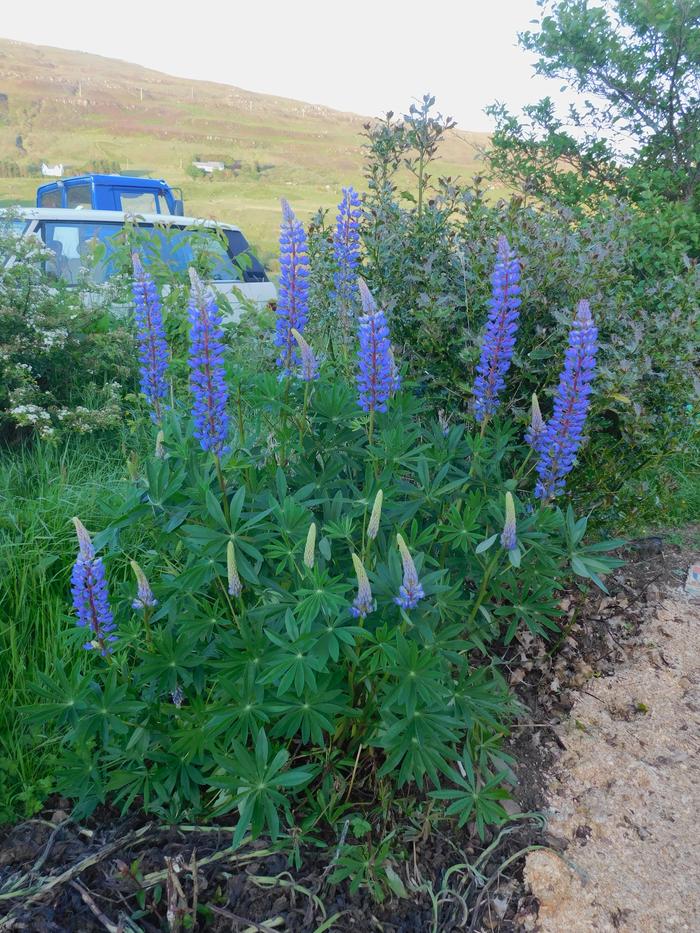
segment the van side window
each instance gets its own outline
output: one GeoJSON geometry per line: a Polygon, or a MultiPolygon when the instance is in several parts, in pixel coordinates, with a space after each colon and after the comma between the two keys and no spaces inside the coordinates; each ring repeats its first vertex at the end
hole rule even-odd
{"type": "Polygon", "coordinates": [[[80,185],[66,186],[66,193],[67,207],[74,209],[90,209],[92,206],[92,193],[90,184],[80,185]]]}
{"type": "Polygon", "coordinates": [[[229,247],[228,251],[230,256],[238,267],[243,281],[251,283],[268,281],[264,267],[258,258],[251,252],[248,242],[240,231],[226,229],[225,232],[229,247]]]}
{"type": "Polygon", "coordinates": [[[39,227],[39,232],[45,244],[53,254],[46,264],[47,270],[73,286],[78,283],[82,266],[90,265],[95,246],[101,242],[108,248],[104,257],[99,263],[92,265],[90,277],[93,282],[98,283],[105,281],[115,271],[113,263],[110,258],[112,238],[120,233],[123,228],[120,224],[98,224],[85,221],[43,221],[39,227]]]}
{"type": "Polygon", "coordinates": [[[116,192],[120,202],[119,209],[128,213],[151,214],[164,212],[158,210],[158,206],[156,202],[156,195],[152,192],[148,192],[123,190],[116,192]]]}
{"type": "Polygon", "coordinates": [[[54,208],[61,208],[62,204],[61,190],[58,187],[41,193],[39,203],[39,207],[54,208]]]}

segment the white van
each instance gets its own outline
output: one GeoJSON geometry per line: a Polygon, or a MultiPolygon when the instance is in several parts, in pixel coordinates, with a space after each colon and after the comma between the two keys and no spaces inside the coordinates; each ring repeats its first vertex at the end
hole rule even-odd
{"type": "Polygon", "coordinates": [[[145,265],[155,258],[177,273],[186,271],[196,258],[205,255],[208,270],[207,281],[214,289],[228,299],[234,320],[238,318],[243,308],[250,303],[262,308],[277,297],[274,284],[269,280],[264,267],[251,251],[249,245],[240,229],[234,226],[217,222],[164,214],[136,215],[110,210],[55,208],[17,208],[7,214],[14,230],[24,236],[37,235],[54,256],[46,264],[47,271],[71,285],[76,285],[96,244],[104,244],[100,261],[89,263],[89,276],[96,284],[104,282],[116,271],[114,262],[110,260],[110,241],[124,232],[125,225],[134,230],[145,265]]]}

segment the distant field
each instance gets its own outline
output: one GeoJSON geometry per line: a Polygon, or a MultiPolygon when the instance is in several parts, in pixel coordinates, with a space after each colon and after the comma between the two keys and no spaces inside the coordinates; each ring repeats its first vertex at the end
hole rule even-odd
{"type": "MultiPolygon", "coordinates": [[[[172,77],[132,64],[83,53],[36,46],[0,39],[0,94],[8,95],[6,106],[0,97],[0,160],[11,160],[23,167],[43,161],[78,166],[95,159],[117,161],[123,171],[138,171],[163,178],[183,188],[187,213],[239,224],[264,257],[274,253],[279,215],[279,197],[287,197],[301,216],[309,216],[320,206],[334,209],[343,185],[362,187],[362,127],[367,118],[301,102],[253,93],[233,87],[172,77]],[[191,179],[185,172],[195,155],[204,160],[241,161],[239,176],[223,180],[191,179]],[[23,151],[16,143],[20,135],[23,151]]],[[[469,177],[480,168],[475,146],[487,142],[486,134],[453,132],[444,147],[441,173],[469,177]]],[[[0,178],[0,204],[33,203],[38,180],[33,178],[0,178]]],[[[407,106],[411,101],[396,101],[397,107],[407,106]]]]}

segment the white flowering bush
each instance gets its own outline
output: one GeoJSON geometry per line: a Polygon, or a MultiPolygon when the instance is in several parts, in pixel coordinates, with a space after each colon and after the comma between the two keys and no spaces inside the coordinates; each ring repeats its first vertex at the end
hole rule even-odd
{"type": "Polygon", "coordinates": [[[88,433],[113,427],[122,420],[122,398],[134,382],[135,364],[131,337],[123,327],[114,323],[107,311],[112,294],[107,290],[101,295],[90,286],[90,301],[86,300],[87,284],[73,288],[49,278],[44,269],[49,254],[37,238],[15,236],[8,222],[0,228],[0,417],[0,434],[6,437],[28,432],[47,440],[66,432],[88,433]]]}

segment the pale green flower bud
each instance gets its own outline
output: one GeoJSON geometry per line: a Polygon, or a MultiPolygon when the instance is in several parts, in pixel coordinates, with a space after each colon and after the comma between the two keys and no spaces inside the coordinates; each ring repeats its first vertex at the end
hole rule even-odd
{"type": "Polygon", "coordinates": [[[312,523],[309,528],[305,548],[303,560],[305,566],[310,569],[314,568],[316,537],[317,528],[315,523],[312,523]]]}
{"type": "Polygon", "coordinates": [[[242,583],[237,568],[235,553],[234,542],[230,539],[227,544],[227,563],[228,591],[230,595],[237,597],[241,596],[242,588],[242,583]]]}
{"type": "Polygon", "coordinates": [[[367,534],[370,539],[375,539],[378,533],[381,516],[383,501],[383,492],[380,488],[376,495],[371,514],[367,530],[367,534]]]}

